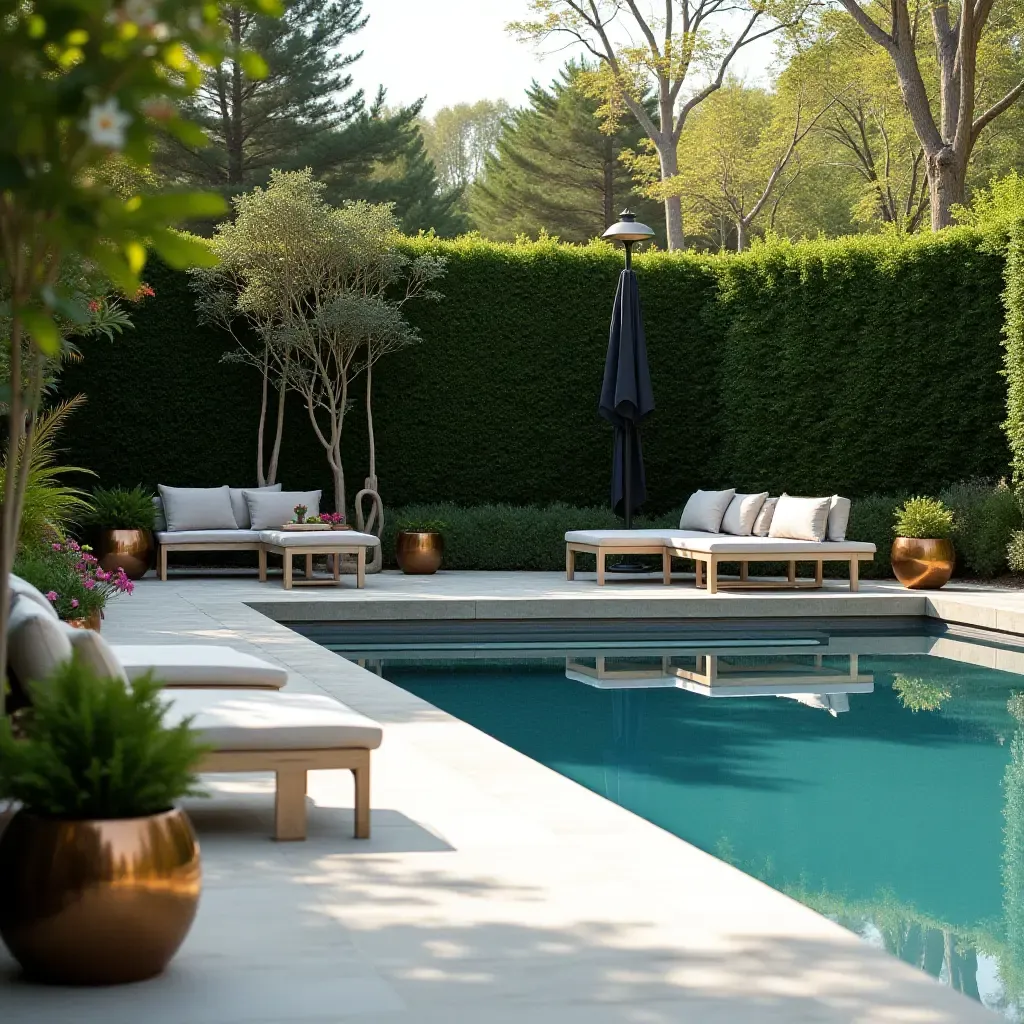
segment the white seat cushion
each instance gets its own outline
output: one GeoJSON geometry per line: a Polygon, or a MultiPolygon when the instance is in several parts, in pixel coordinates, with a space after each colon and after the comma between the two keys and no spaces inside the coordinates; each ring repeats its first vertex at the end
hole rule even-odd
{"type": "Polygon", "coordinates": [[[152,669],[155,677],[169,687],[280,688],[287,684],[288,670],[251,655],[226,646],[197,644],[177,645],[124,645],[116,644],[111,646],[129,679],[136,679],[152,669]]]}
{"type": "Polygon", "coordinates": [[[824,541],[826,537],[829,512],[831,505],[831,497],[815,498],[794,496],[782,494],[776,506],[769,531],[769,538],[781,538],[811,541],[824,541]]]}
{"type": "Polygon", "coordinates": [[[876,548],[873,543],[852,541],[836,542],[823,541],[819,542],[786,538],[760,537],[731,537],[723,535],[682,536],[678,533],[665,536],[669,546],[710,554],[764,554],[766,560],[772,559],[775,554],[795,555],[799,558],[812,558],[817,554],[840,557],[850,554],[875,554],[876,548]]]}
{"type": "Polygon", "coordinates": [[[305,750],[359,748],[376,749],[382,740],[382,728],[370,719],[326,696],[295,693],[240,692],[225,690],[200,690],[167,690],[168,709],[164,721],[171,726],[190,716],[194,716],[192,726],[202,743],[210,745],[217,751],[305,750]]]}
{"type": "Polygon", "coordinates": [[[752,534],[755,521],[761,508],[768,496],[767,492],[752,494],[735,494],[727,509],[722,521],[721,532],[732,535],[741,536],[748,536],[752,534]]]}
{"type": "Polygon", "coordinates": [[[242,543],[258,544],[259,540],[259,532],[255,530],[231,529],[221,530],[161,531],[156,533],[157,540],[161,544],[171,547],[177,544],[214,544],[223,543],[227,545],[242,543]]]}
{"type": "Polygon", "coordinates": [[[713,491],[698,490],[691,495],[684,508],[680,519],[679,528],[685,530],[695,530],[716,533],[721,530],[722,521],[736,491],[732,489],[713,491]]]}
{"type": "Polygon", "coordinates": [[[306,547],[326,550],[336,547],[373,547],[379,545],[379,538],[373,535],[352,530],[342,531],[298,531],[264,530],[259,532],[260,542],[273,546],[289,548],[301,548],[306,547]]]}
{"type": "Polygon", "coordinates": [[[49,679],[59,666],[70,660],[72,656],[72,647],[63,623],[46,612],[36,601],[24,596],[16,596],[10,614],[8,625],[8,662],[14,675],[22,686],[33,683],[40,683],[49,679]]]}
{"type": "Polygon", "coordinates": [[[637,545],[663,545],[667,537],[709,537],[707,532],[658,529],[640,530],[586,530],[568,531],[565,535],[565,542],[585,545],[628,549],[637,545]]]}

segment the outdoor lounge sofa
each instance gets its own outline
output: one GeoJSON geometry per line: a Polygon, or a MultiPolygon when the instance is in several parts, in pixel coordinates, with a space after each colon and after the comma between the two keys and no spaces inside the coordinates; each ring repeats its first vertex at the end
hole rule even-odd
{"type": "MultiPolygon", "coordinates": [[[[309,770],[347,769],[353,772],[355,791],[354,829],[356,838],[370,837],[370,753],[380,745],[383,732],[378,724],[329,697],[313,694],[273,692],[236,686],[201,684],[166,690],[165,722],[172,725],[188,717],[201,742],[212,748],[199,765],[199,772],[275,772],[275,839],[300,840],[306,837],[306,794],[309,770]]],[[[8,630],[10,673],[27,695],[25,683],[49,678],[53,671],[76,654],[101,676],[136,678],[145,660],[139,654],[131,672],[119,659],[116,648],[92,631],[71,629],[26,592],[16,593],[8,630]]],[[[191,662],[197,662],[203,647],[194,645],[181,648],[158,646],[153,649],[170,653],[150,661],[162,661],[169,672],[173,651],[192,651],[191,662]]],[[[225,669],[215,656],[211,667],[218,672],[225,669]]],[[[188,672],[198,674],[197,664],[191,664],[188,672]]],[[[160,673],[158,664],[146,666],[160,673]]],[[[144,645],[127,650],[145,651],[144,645]]]]}
{"type": "Polygon", "coordinates": [[[838,496],[819,498],[796,498],[786,495],[774,500],[763,494],[747,495],[730,490],[714,492],[697,491],[686,504],[678,529],[628,530],[580,530],[566,532],[566,579],[574,579],[576,554],[582,552],[596,555],[598,585],[606,583],[606,559],[609,554],[653,554],[661,556],[663,583],[672,584],[672,557],[693,559],[696,565],[696,585],[713,594],[725,588],[769,588],[822,587],[824,561],[848,562],[850,591],[859,590],[859,561],[874,559],[875,544],[845,540],[850,502],[838,496]],[[785,562],[788,568],[786,581],[750,578],[750,563],[785,562]],[[739,580],[719,580],[721,563],[739,564],[739,580]],[[810,562],[816,567],[813,579],[797,579],[797,562],[810,562]]]}
{"type": "Polygon", "coordinates": [[[282,556],[284,589],[293,587],[292,561],[295,554],[305,557],[305,583],[337,583],[340,579],[340,559],[343,554],[356,557],[356,587],[364,588],[367,550],[379,546],[377,536],[352,530],[292,532],[282,530],[282,526],[291,520],[296,505],[305,505],[309,516],[318,515],[321,491],[285,492],[276,484],[260,488],[182,488],[159,486],[160,496],[153,501],[156,507],[155,536],[157,547],[157,575],[162,582],[167,580],[169,553],[174,552],[223,552],[252,551],[258,554],[260,581],[267,580],[267,554],[282,556]],[[333,577],[313,580],[313,557],[320,554],[333,558],[333,577]]]}

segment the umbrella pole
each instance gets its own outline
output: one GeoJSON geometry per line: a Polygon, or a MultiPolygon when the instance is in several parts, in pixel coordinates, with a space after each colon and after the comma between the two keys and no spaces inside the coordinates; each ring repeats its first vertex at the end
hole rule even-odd
{"type": "Polygon", "coordinates": [[[627,420],[625,426],[623,453],[623,478],[624,488],[623,505],[625,530],[631,530],[633,514],[632,501],[632,461],[631,457],[634,426],[632,422],[627,420]]]}

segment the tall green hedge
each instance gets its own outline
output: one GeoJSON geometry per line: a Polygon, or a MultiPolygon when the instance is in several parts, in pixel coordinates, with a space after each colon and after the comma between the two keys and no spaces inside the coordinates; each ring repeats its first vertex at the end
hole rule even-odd
{"type": "MultiPolygon", "coordinates": [[[[1003,258],[965,229],[900,242],[876,238],[761,246],[739,257],[654,253],[636,259],[657,408],[643,431],[650,514],[671,510],[699,486],[852,495],[931,490],[967,476],[1002,476],[1008,465],[1000,340],[1003,258]]],[[[620,255],[602,246],[502,245],[469,238],[454,241],[410,240],[411,250],[433,249],[449,259],[442,302],[407,307],[424,341],[377,364],[374,403],[379,475],[386,505],[426,502],[601,505],[607,501],[612,434],[596,410],[620,255]]],[[[62,387],[90,399],[70,430],[68,461],[96,469],[103,483],[243,484],[254,480],[259,377],[252,370],[219,362],[232,341],[213,329],[197,327],[186,277],[155,265],[147,272],[157,294],[134,311],[136,329],[114,343],[90,342],[83,363],[67,368],[62,387]]],[[[289,408],[281,478],[288,487],[329,486],[326,462],[298,403],[289,408]]],[[[361,394],[356,391],[343,442],[351,494],[362,484],[367,456],[361,394]]]]}

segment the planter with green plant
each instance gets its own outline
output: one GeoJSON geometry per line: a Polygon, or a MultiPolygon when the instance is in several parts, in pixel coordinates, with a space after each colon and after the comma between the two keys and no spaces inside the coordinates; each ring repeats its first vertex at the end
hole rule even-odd
{"type": "Polygon", "coordinates": [[[113,984],[140,980],[160,972],[172,958],[192,924],[201,888],[200,850],[188,818],[174,803],[197,791],[196,769],[206,750],[195,737],[188,720],[167,728],[158,683],[149,677],[133,682],[99,678],[78,659],[64,665],[45,683],[29,684],[31,705],[14,720],[0,720],[0,797],[22,805],[0,838],[0,938],[30,977],[55,984],[113,984]]]}
{"type": "Polygon", "coordinates": [[[140,579],[151,567],[154,553],[153,529],[155,518],[154,494],[140,486],[128,489],[123,487],[97,488],[91,498],[92,509],[82,518],[84,525],[94,530],[96,539],[95,547],[99,566],[108,573],[122,569],[130,580],[140,579]]]}
{"type": "Polygon", "coordinates": [[[914,589],[939,589],[949,580],[955,565],[955,553],[952,538],[955,526],[954,514],[941,500],[928,497],[913,497],[895,510],[895,537],[891,552],[893,572],[904,586],[914,589]]]}
{"type": "Polygon", "coordinates": [[[441,520],[419,519],[407,519],[398,521],[395,545],[395,555],[399,566],[405,574],[433,574],[441,567],[444,551],[444,540],[443,531],[447,524],[441,520]]]}

